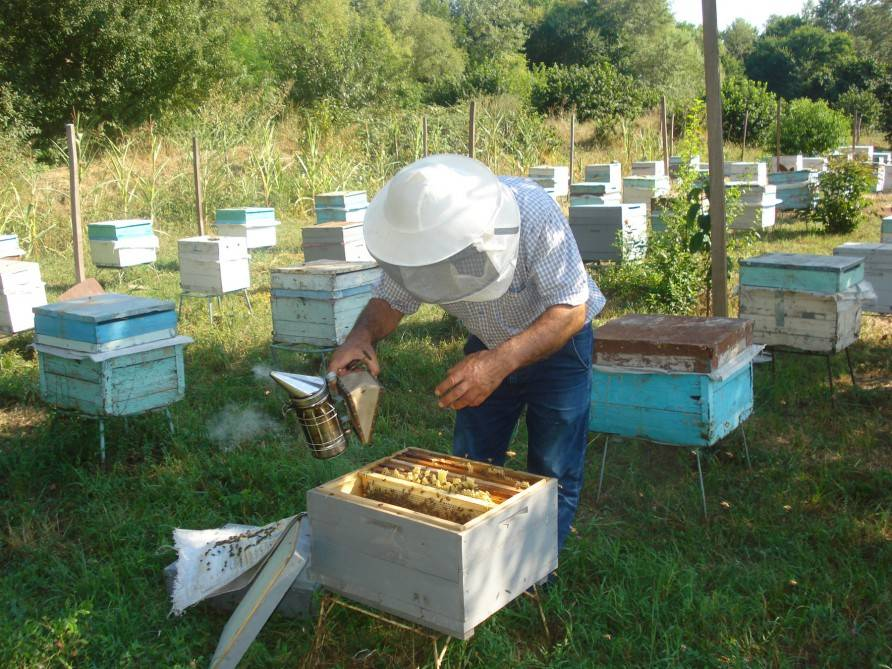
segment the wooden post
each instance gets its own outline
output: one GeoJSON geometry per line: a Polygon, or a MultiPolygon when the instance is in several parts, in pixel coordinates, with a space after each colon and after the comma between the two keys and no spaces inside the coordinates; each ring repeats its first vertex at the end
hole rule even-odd
{"type": "MultiPolygon", "coordinates": [[[[745,157],[745,153],[747,136],[748,124],[749,110],[746,108],[745,113],[741,153],[740,161],[744,161],[745,157]]],[[[776,162],[775,171],[779,171],[779,166],[776,162]]]]}
{"type": "Polygon", "coordinates": [[[205,235],[205,222],[204,217],[202,191],[200,173],[200,158],[197,137],[193,136],[192,140],[193,158],[193,165],[196,205],[196,209],[198,229],[198,234],[201,236],[205,235]]]}
{"type": "Polygon", "coordinates": [[[426,115],[422,119],[422,143],[423,157],[427,157],[429,155],[428,146],[428,119],[426,115]]]}
{"type": "Polygon", "coordinates": [[[852,128],[852,137],[851,158],[854,162],[855,159],[856,145],[856,133],[857,115],[857,111],[853,113],[852,128]]]}
{"type": "Polygon", "coordinates": [[[670,158],[673,153],[674,147],[674,139],[675,117],[675,113],[672,111],[670,119],[669,144],[670,158]]]}
{"type": "Polygon", "coordinates": [[[660,104],[660,119],[661,141],[662,149],[663,153],[664,173],[668,175],[669,173],[669,151],[668,134],[667,111],[666,99],[665,95],[662,94],[660,104]]]}
{"type": "Polygon", "coordinates": [[[71,216],[74,264],[76,282],[81,283],[86,279],[85,269],[83,233],[81,222],[79,195],[79,170],[77,141],[74,124],[66,124],[66,131],[69,159],[70,206],[71,216]]]}
{"type": "Polygon", "coordinates": [[[711,248],[712,306],[713,314],[718,317],[728,317],[727,264],[725,233],[725,192],[724,188],[722,110],[719,49],[717,23],[716,0],[702,0],[705,70],[707,109],[707,121],[710,194],[711,248]]]}
{"type": "Polygon", "coordinates": [[[575,125],[576,117],[574,108],[571,113],[570,124],[569,149],[569,183],[568,185],[573,183],[574,173],[575,147],[575,125]]]}
{"type": "Polygon", "coordinates": [[[781,132],[781,123],[782,101],[780,95],[777,96],[776,113],[776,124],[775,169],[779,170],[781,150],[780,148],[781,132]]]}
{"type": "Polygon", "coordinates": [[[468,156],[475,159],[476,128],[476,103],[473,99],[470,103],[469,112],[468,150],[468,156]]]}

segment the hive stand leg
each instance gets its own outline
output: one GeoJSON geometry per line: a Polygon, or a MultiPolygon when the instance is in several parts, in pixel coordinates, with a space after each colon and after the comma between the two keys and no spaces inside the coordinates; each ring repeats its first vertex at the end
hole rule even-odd
{"type": "Polygon", "coordinates": [[[171,413],[169,407],[165,407],[164,412],[166,416],[172,438],[175,434],[175,428],[171,413]]]}
{"type": "Polygon", "coordinates": [[[858,389],[852,361],[850,354],[850,349],[847,347],[845,351],[846,358],[849,371],[852,380],[852,384],[855,389],[858,389]]]}
{"type": "Polygon", "coordinates": [[[831,360],[831,356],[832,355],[828,354],[825,356],[827,369],[829,385],[829,389],[831,405],[835,407],[835,395],[831,360]]]}
{"type": "Polygon", "coordinates": [[[596,501],[599,501],[601,495],[606,464],[609,440],[609,435],[606,434],[603,448],[602,461],[599,476],[598,488],[597,490],[596,501]]]}
{"type": "Polygon", "coordinates": [[[742,440],[745,452],[745,455],[748,467],[751,471],[752,468],[745,429],[744,425],[740,424],[740,429],[742,440]]]}
{"type": "Polygon", "coordinates": [[[247,288],[246,287],[243,291],[244,298],[249,312],[252,316],[253,314],[253,310],[249,295],[247,288]]]}
{"type": "Polygon", "coordinates": [[[207,299],[208,312],[210,321],[213,322],[213,298],[210,296],[208,296],[207,299]]]}
{"type": "Polygon", "coordinates": [[[702,504],[704,516],[704,519],[708,521],[708,515],[706,503],[705,489],[701,461],[700,449],[698,448],[694,450],[697,463],[702,504]]]}
{"type": "Polygon", "coordinates": [[[179,302],[177,311],[178,319],[181,318],[182,312],[182,308],[184,299],[184,295],[182,292],[179,297],[179,302]]]}
{"type": "Polygon", "coordinates": [[[100,456],[102,466],[105,466],[106,462],[106,453],[105,432],[105,428],[104,419],[99,418],[98,422],[99,434],[100,456]]]}

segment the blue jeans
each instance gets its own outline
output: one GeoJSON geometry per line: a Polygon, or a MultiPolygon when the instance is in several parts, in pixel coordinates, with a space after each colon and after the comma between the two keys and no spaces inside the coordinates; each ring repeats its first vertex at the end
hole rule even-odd
{"type": "MultiPolygon", "coordinates": [[[[526,422],[528,430],[528,449],[527,468],[531,473],[558,478],[558,546],[562,547],[576,513],[582,484],[589,418],[593,335],[591,324],[586,324],[564,347],[547,358],[520,369],[509,375],[484,403],[477,407],[461,409],[457,413],[453,441],[453,454],[498,465],[504,464],[508,446],[522,411],[526,406],[526,422]]],[[[471,335],[463,351],[468,354],[487,349],[478,338],[471,335]]]]}

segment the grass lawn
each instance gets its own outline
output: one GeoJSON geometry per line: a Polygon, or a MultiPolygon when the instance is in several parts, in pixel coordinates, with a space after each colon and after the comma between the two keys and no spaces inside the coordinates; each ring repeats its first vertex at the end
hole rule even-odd
{"type": "MultiPolygon", "coordinates": [[[[892,317],[867,316],[853,353],[861,390],[851,388],[842,355],[834,359],[838,404],[830,406],[823,359],[782,357],[775,380],[767,367],[756,370],[756,414],[746,425],[754,469],[748,471],[737,435],[718,446],[704,464],[711,523],[701,521],[694,457],[686,450],[614,440],[602,500],[594,501],[602,438],[596,438],[588,457],[587,483],[574,535],[561,556],[560,580],[544,601],[553,641],[547,644],[533,602],[519,600],[479,627],[470,642],[451,644],[446,667],[889,667],[892,663],[892,317]]],[[[463,332],[435,308],[424,308],[380,348],[386,392],[373,447],[357,447],[332,462],[313,461],[294,429],[279,417],[280,400],[266,377],[270,362],[269,268],[298,261],[299,227],[293,220],[280,227],[280,248],[253,254],[253,316],[237,297],[226,298],[224,315],[211,324],[201,301],[188,302],[179,329],[196,340],[186,351],[187,396],[172,409],[177,431],[172,439],[161,414],[108,422],[109,463],[100,469],[96,423],[50,412],[40,401],[29,334],[0,344],[0,667],[198,667],[207,665],[227,616],[199,607],[172,619],[161,570],[175,557],[170,545],[173,527],[208,528],[231,522],[262,524],[304,510],[307,489],[407,445],[448,451],[453,415],[437,408],[432,389],[461,354],[463,332]]],[[[323,656],[327,667],[430,666],[429,647],[408,635],[347,611],[337,613],[323,656]]],[[[162,230],[162,254],[157,266],[96,273],[107,291],[178,298],[176,239],[192,232],[185,227],[162,230]]],[[[243,667],[295,667],[309,647],[313,625],[273,617],[250,650],[243,667]]],[[[758,250],[828,253],[842,241],[788,221],[759,240],[758,250]]],[[[54,254],[40,259],[49,294],[57,296],[71,282],[71,257],[54,254]]],[[[880,207],[888,215],[892,199],[885,197],[850,240],[878,240],[880,207]]],[[[519,432],[510,466],[524,466],[525,435],[519,432]]],[[[284,359],[282,366],[310,371],[310,360],[284,359]]],[[[611,304],[605,318],[622,312],[622,305],[611,304]]]]}

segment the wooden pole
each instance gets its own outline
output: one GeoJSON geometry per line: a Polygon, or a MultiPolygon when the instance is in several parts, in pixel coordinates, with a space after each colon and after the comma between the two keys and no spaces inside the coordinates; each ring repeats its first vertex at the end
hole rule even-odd
{"type": "Polygon", "coordinates": [[[427,157],[429,155],[428,146],[428,119],[426,115],[422,119],[422,141],[423,157],[427,157]]]}
{"type": "Polygon", "coordinates": [[[666,97],[662,94],[660,104],[660,120],[661,142],[663,154],[664,174],[669,174],[669,151],[668,134],[667,111],[666,97]]]}
{"type": "Polygon", "coordinates": [[[779,170],[781,150],[780,146],[781,136],[781,123],[782,101],[780,96],[778,94],[776,105],[776,138],[775,155],[775,169],[779,170]]]}
{"type": "MultiPolygon", "coordinates": [[[[747,137],[748,124],[749,110],[746,108],[745,113],[742,142],[741,155],[740,160],[743,161],[745,157],[745,153],[747,137]]],[[[775,171],[779,171],[779,166],[777,163],[775,166],[775,171]]]]}
{"type": "Polygon", "coordinates": [[[205,222],[204,218],[202,190],[200,174],[200,156],[197,137],[193,136],[192,140],[194,181],[196,202],[196,210],[198,230],[198,234],[201,236],[205,235],[205,222]]]}
{"type": "Polygon", "coordinates": [[[575,108],[571,111],[570,126],[569,149],[569,184],[573,184],[574,179],[575,143],[575,125],[576,117],[575,108]]]}
{"type": "Polygon", "coordinates": [[[727,267],[727,260],[725,234],[725,193],[724,189],[722,111],[719,46],[718,39],[716,0],[702,0],[705,70],[707,109],[708,154],[709,162],[711,241],[712,313],[718,317],[728,317],[727,267]]]}
{"type": "Polygon", "coordinates": [[[468,148],[468,156],[475,159],[476,128],[476,103],[473,99],[470,103],[469,112],[468,148]]]}
{"type": "Polygon", "coordinates": [[[674,147],[674,140],[675,118],[675,114],[673,111],[670,118],[669,142],[670,158],[673,153],[674,147]]]}
{"type": "Polygon", "coordinates": [[[857,116],[857,112],[853,112],[852,131],[852,137],[851,158],[854,162],[855,159],[856,147],[856,134],[857,116]]]}
{"type": "Polygon", "coordinates": [[[77,284],[83,282],[86,277],[85,270],[83,232],[81,222],[79,194],[79,170],[77,141],[74,124],[66,124],[66,130],[69,158],[70,203],[75,276],[77,284]]]}

